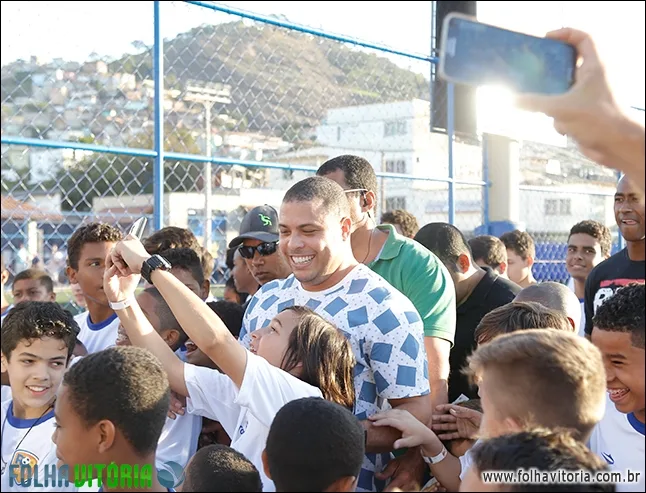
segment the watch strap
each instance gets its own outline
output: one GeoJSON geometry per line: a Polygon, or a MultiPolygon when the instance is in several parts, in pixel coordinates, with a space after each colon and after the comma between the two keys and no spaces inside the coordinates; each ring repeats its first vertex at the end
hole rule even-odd
{"type": "Polygon", "coordinates": [[[171,264],[164,258],[159,255],[155,254],[142,263],[141,274],[144,279],[147,283],[152,284],[151,277],[153,271],[158,269],[167,270],[171,270],[171,264]]]}

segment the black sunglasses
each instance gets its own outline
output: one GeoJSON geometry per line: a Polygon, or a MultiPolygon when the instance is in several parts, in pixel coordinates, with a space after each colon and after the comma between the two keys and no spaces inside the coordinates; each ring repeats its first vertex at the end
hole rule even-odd
{"type": "Polygon", "coordinates": [[[277,251],[278,243],[277,241],[273,242],[265,242],[255,247],[251,246],[240,246],[239,251],[242,258],[249,259],[253,259],[256,251],[258,252],[260,256],[268,256],[273,254],[277,251]]]}

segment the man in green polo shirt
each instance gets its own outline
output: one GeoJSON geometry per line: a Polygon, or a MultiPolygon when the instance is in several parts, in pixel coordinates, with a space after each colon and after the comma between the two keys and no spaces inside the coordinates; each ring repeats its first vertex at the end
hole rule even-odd
{"type": "Polygon", "coordinates": [[[353,230],[352,235],[352,248],[356,259],[380,275],[411,300],[424,322],[425,334],[425,345],[429,366],[428,370],[433,408],[437,405],[448,403],[449,353],[454,341],[456,318],[455,290],[449,272],[434,254],[415,241],[397,234],[393,226],[388,224],[378,225],[373,218],[376,199],[377,179],[372,165],[366,160],[358,156],[344,155],[328,160],[318,169],[317,175],[326,177],[336,182],[345,190],[352,207],[353,230]]]}

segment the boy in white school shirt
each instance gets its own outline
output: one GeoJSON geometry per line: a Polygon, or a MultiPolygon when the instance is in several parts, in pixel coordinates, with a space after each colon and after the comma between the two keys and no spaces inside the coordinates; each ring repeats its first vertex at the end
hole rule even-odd
{"type": "Polygon", "coordinates": [[[2,431],[1,449],[2,472],[2,491],[53,491],[74,490],[73,485],[67,488],[63,485],[51,484],[44,486],[44,470],[57,464],[56,447],[51,438],[55,430],[54,405],[56,394],[73,351],[79,328],[71,314],[54,302],[26,302],[15,306],[7,316],[2,326],[1,351],[2,371],[7,371],[11,384],[11,399],[3,400],[1,407],[2,431]],[[23,478],[23,465],[30,465],[32,475],[37,464],[39,470],[38,481],[42,486],[35,486],[33,479],[28,476],[23,478]]]}
{"type": "Polygon", "coordinates": [[[115,345],[116,341],[119,322],[117,316],[111,307],[103,290],[103,277],[106,256],[114,246],[122,237],[122,233],[111,225],[100,223],[91,223],[77,229],[70,238],[67,245],[68,253],[68,261],[67,274],[71,284],[77,284],[81,287],[87,306],[87,311],[76,315],[75,319],[80,328],[79,339],[90,354],[115,345]]]}
{"type": "MultiPolygon", "coordinates": [[[[176,463],[185,468],[190,458],[197,450],[198,441],[202,426],[202,417],[187,413],[183,415],[177,415],[175,419],[167,417],[157,448],[156,457],[158,469],[166,468],[165,464],[171,461],[176,463]]],[[[144,289],[136,298],[139,305],[150,323],[172,350],[176,352],[187,340],[187,336],[164,299],[155,287],[144,289]]],[[[131,343],[123,326],[119,324],[118,346],[129,346],[131,343]]]]}
{"type": "Polygon", "coordinates": [[[606,373],[608,397],[605,415],[593,432],[590,441],[590,449],[606,460],[613,470],[620,471],[626,476],[628,470],[632,471],[635,482],[629,483],[617,484],[617,491],[644,491],[645,485],[645,375],[645,300],[646,290],[644,284],[633,284],[618,290],[615,294],[599,307],[593,319],[593,327],[591,340],[602,352],[606,373]]]}

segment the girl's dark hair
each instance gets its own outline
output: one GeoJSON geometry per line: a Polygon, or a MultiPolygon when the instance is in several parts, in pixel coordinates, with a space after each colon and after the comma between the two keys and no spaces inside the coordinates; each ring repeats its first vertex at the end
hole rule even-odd
{"type": "Polygon", "coordinates": [[[356,361],[350,343],[342,333],[332,324],[305,306],[293,306],[285,309],[293,312],[299,316],[299,322],[291,333],[286,351],[280,366],[286,372],[293,370],[299,363],[303,364],[300,379],[320,389],[325,399],[341,405],[350,410],[354,407],[355,396],[353,371],[356,361]]]}

